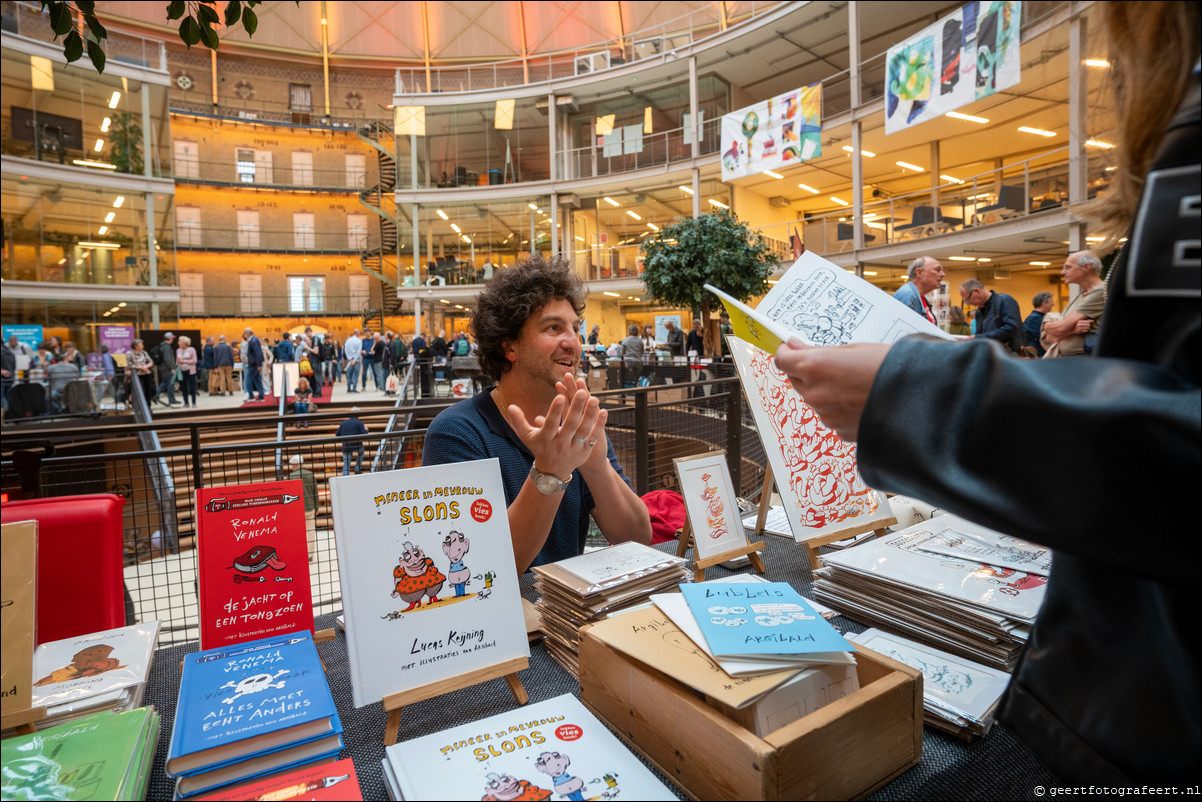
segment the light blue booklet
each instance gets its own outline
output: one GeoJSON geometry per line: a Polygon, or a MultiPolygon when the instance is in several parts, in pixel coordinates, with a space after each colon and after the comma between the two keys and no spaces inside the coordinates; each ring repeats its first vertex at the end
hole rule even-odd
{"type": "Polygon", "coordinates": [[[706,583],[680,585],[680,589],[708,644],[716,657],[768,654],[775,655],[855,651],[855,646],[845,639],[828,623],[787,583],[706,583]]]}

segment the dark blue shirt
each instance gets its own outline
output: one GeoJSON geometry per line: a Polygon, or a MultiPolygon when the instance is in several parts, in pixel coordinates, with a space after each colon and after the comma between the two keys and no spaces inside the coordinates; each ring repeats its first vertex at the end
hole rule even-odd
{"type": "Polygon", "coordinates": [[[1045,352],[1040,342],[1041,326],[1046,314],[1037,310],[1033,310],[1023,322],[1023,329],[1025,337],[1025,345],[1035,347],[1038,354],[1041,358],[1045,352]]]}
{"type": "MultiPolygon", "coordinates": [[[[426,433],[423,457],[423,465],[445,464],[492,458],[499,459],[507,506],[512,504],[520,492],[534,461],[533,455],[504,418],[489,393],[481,393],[444,410],[431,423],[426,433]]],[[[583,551],[588,528],[589,514],[596,504],[587,485],[577,469],[562,498],[546,542],[531,564],[541,565],[580,555],[583,551]]],[[[608,460],[623,481],[631,485],[617,460],[612,444],[607,438],[608,460]]]]}

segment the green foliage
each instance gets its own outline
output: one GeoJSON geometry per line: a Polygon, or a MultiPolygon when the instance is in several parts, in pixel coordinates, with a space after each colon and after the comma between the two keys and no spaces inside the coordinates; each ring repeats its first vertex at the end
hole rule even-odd
{"type": "Polygon", "coordinates": [[[708,283],[743,301],[767,291],[767,278],[778,263],[766,242],[728,211],[681,220],[664,227],[652,238],[648,238],[642,245],[645,269],[643,279],[648,295],[658,303],[700,311],[704,327],[707,352],[715,353],[716,333],[710,328],[710,310],[720,301],[703,286],[708,283]]]}
{"type": "MultiPolygon", "coordinates": [[[[56,37],[65,35],[62,51],[67,62],[73,62],[81,58],[86,47],[89,58],[98,72],[103,73],[107,58],[101,41],[107,40],[107,30],[95,15],[95,3],[90,0],[41,0],[42,9],[47,10],[52,30],[56,37]],[[75,14],[86,24],[82,34],[75,24],[75,14]]],[[[189,48],[199,43],[212,50],[219,49],[219,36],[213,26],[222,23],[215,0],[173,0],[166,5],[167,20],[180,20],[179,37],[189,48]]],[[[224,27],[228,29],[241,25],[250,37],[257,31],[258,19],[252,7],[260,4],[263,0],[229,0],[224,11],[224,27]]]]}
{"type": "Polygon", "coordinates": [[[142,152],[143,131],[136,118],[128,113],[113,114],[111,132],[112,143],[111,159],[121,173],[142,174],[144,167],[142,152]]]}

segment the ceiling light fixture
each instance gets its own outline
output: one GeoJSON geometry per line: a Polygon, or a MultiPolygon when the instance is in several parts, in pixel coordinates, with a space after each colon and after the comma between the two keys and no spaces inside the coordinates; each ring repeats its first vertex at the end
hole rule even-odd
{"type": "Polygon", "coordinates": [[[1083,61],[1086,66],[1097,68],[1110,68],[1110,63],[1107,59],[1101,58],[1090,58],[1083,61]]]}
{"type": "Polygon", "coordinates": [[[776,179],[783,179],[784,176],[770,170],[764,170],[763,172],[764,174],[776,179]]]}
{"type": "Polygon", "coordinates": [[[435,213],[445,221],[449,219],[448,215],[441,209],[437,209],[435,213]]]}
{"type": "Polygon", "coordinates": [[[619,298],[622,296],[618,293],[608,291],[604,291],[603,294],[610,297],[619,298]]]}
{"type": "MultiPolygon", "coordinates": [[[[861,149],[860,153],[864,156],[869,157],[875,157],[875,153],[871,152],[861,149]]],[[[843,150],[849,153],[854,153],[854,152],[851,146],[843,146],[843,150]]]]}
{"type": "Polygon", "coordinates": [[[805,184],[798,183],[798,188],[805,190],[813,194],[818,194],[819,190],[805,184]]]}
{"type": "Polygon", "coordinates": [[[949,175],[945,174],[941,174],[940,177],[943,180],[952,183],[960,184],[965,183],[965,181],[949,175]]]}
{"type": "Polygon", "coordinates": [[[607,196],[602,199],[609,204],[614,207],[620,207],[620,203],[612,198],[607,196]]]}
{"type": "Polygon", "coordinates": [[[1096,147],[1102,149],[1111,149],[1116,146],[1113,144],[1102,140],[1094,139],[1088,139],[1085,144],[1088,146],[1096,147]]]}
{"type": "Polygon", "coordinates": [[[101,132],[108,132],[111,124],[111,117],[105,117],[102,122],[100,129],[101,132]]]}
{"type": "Polygon", "coordinates": [[[97,233],[100,237],[106,234],[108,230],[108,226],[103,225],[98,229],[97,233]]]}
{"type": "Polygon", "coordinates": [[[102,248],[115,249],[119,247],[118,243],[104,242],[81,241],[77,244],[81,247],[94,248],[102,248]]]}
{"type": "Polygon", "coordinates": [[[100,152],[104,149],[105,142],[103,138],[98,138],[94,146],[94,152],[100,152]]]}
{"type": "Polygon", "coordinates": [[[730,207],[728,205],[714,199],[709,199],[708,203],[716,207],[724,209],[729,209],[730,207]]]}
{"type": "Polygon", "coordinates": [[[830,200],[840,205],[845,207],[850,205],[850,203],[844,200],[834,196],[830,196],[830,200]]]}
{"type": "Polygon", "coordinates": [[[678,187],[679,189],[691,196],[695,194],[692,188],[682,185],[678,187]]]}
{"type": "Polygon", "coordinates": [[[121,208],[125,200],[125,196],[117,196],[113,203],[113,208],[121,208]]]}
{"type": "Polygon", "coordinates": [[[973,262],[977,261],[974,257],[958,256],[951,256],[947,258],[951,261],[960,261],[973,262]]]}
{"type": "Polygon", "coordinates": [[[639,221],[643,218],[632,210],[627,210],[627,214],[634,219],[639,221]]]}
{"type": "Polygon", "coordinates": [[[1050,266],[1052,262],[1044,261],[1030,261],[1029,264],[1033,266],[1050,266]]]}
{"type": "Polygon", "coordinates": [[[528,203],[528,208],[532,210],[537,210],[538,206],[534,203],[528,203]]]}
{"type": "Polygon", "coordinates": [[[953,111],[945,113],[945,116],[960,120],[972,122],[980,124],[985,124],[990,121],[986,118],[953,111]]]}
{"type": "Polygon", "coordinates": [[[660,227],[659,227],[652,223],[647,223],[648,227],[655,231],[660,231],[660,227]]]}
{"type": "Polygon", "coordinates": [[[863,273],[864,276],[876,276],[879,274],[875,271],[869,271],[865,270],[863,273]]]}
{"type": "Polygon", "coordinates": [[[1049,131],[1042,129],[1026,126],[1020,126],[1017,130],[1021,132],[1033,134],[1048,137],[1054,137],[1056,132],[1049,131]]]}
{"type": "Polygon", "coordinates": [[[456,224],[452,223],[451,228],[457,233],[462,233],[461,228],[456,224]]]}
{"type": "Polygon", "coordinates": [[[120,91],[114,91],[111,96],[108,104],[108,108],[115,109],[120,101],[121,95],[120,91]]]}
{"type": "Polygon", "coordinates": [[[115,212],[110,211],[106,216],[104,222],[109,223],[113,222],[115,216],[115,212]]]}
{"type": "Polygon", "coordinates": [[[73,164],[81,166],[101,168],[111,170],[117,170],[116,165],[112,164],[106,163],[83,159],[73,159],[73,164]]]}
{"type": "Polygon", "coordinates": [[[912,170],[918,172],[923,172],[925,169],[907,162],[901,161],[897,161],[896,164],[904,169],[912,170]]]}

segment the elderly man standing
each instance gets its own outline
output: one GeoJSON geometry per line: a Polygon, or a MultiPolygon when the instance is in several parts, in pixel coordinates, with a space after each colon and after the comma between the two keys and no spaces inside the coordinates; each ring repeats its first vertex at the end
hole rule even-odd
{"type": "Polygon", "coordinates": [[[344,354],[347,363],[346,372],[348,393],[358,393],[358,380],[362,357],[363,343],[359,336],[359,330],[355,329],[345,341],[343,346],[344,354]]]}
{"type": "Polygon", "coordinates": [[[929,256],[922,256],[912,262],[908,268],[908,280],[894,293],[894,297],[936,326],[937,320],[926,296],[939,287],[945,275],[944,269],[937,260],[929,256]]]}
{"type": "Polygon", "coordinates": [[[214,372],[216,376],[215,385],[216,395],[232,395],[234,391],[232,373],[235,360],[232,348],[227,342],[225,335],[218,335],[218,341],[214,348],[214,372]]]}
{"type": "Polygon", "coordinates": [[[243,368],[247,375],[247,380],[245,384],[248,396],[247,401],[253,401],[256,390],[258,394],[258,401],[264,401],[265,397],[262,376],[260,372],[261,367],[264,363],[264,357],[261,342],[250,327],[245,327],[243,337],[247,345],[247,357],[243,368]]]}
{"type": "Polygon", "coordinates": [[[1023,343],[1023,334],[1018,304],[1012,296],[986,289],[978,279],[970,279],[963,282],[960,287],[960,294],[963,300],[978,309],[977,319],[978,323],[976,338],[994,339],[1000,342],[1016,355],[1021,354],[1023,343]]]}
{"type": "Polygon", "coordinates": [[[158,375],[159,381],[153,402],[162,403],[159,398],[165,389],[168,399],[167,406],[177,406],[174,390],[174,373],[176,366],[175,350],[173,346],[175,335],[171,332],[167,332],[159,346],[156,347],[160,355],[161,361],[158,365],[158,375]]]}
{"type": "Polygon", "coordinates": [[[1041,342],[1047,350],[1046,358],[1092,354],[1092,340],[1100,325],[1106,297],[1105,284],[1100,275],[1102,261],[1092,252],[1087,250],[1073,253],[1066,259],[1061,272],[1061,279],[1066,284],[1076,284],[1080,290],[1065,308],[1060,321],[1048,323],[1043,329],[1041,342]]]}

